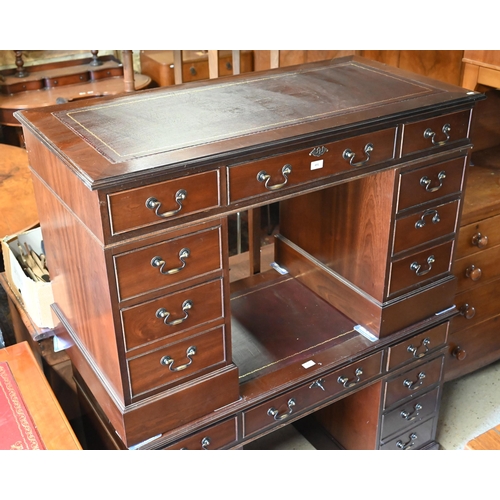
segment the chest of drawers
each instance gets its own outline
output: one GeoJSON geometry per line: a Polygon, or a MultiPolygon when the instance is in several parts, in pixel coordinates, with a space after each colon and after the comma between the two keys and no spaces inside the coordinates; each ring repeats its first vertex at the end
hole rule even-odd
{"type": "MultiPolygon", "coordinates": [[[[441,380],[440,357],[433,344],[443,346],[442,330],[457,313],[454,303],[456,279],[451,270],[462,203],[462,188],[471,146],[468,134],[472,108],[481,95],[412,75],[358,58],[348,58],[222,80],[140,92],[132,95],[17,114],[23,125],[53,285],[57,335],[64,339],[80,386],[122,447],[183,448],[238,447],[276,428],[323,409],[364,399],[371,426],[360,433],[348,418],[344,434],[362,436],[354,446],[380,448],[396,434],[389,413],[411,401],[390,387],[394,377],[418,376],[422,362],[431,368],[425,382],[425,419],[436,418],[441,380]],[[275,244],[276,269],[230,284],[227,216],[273,202],[280,202],[280,231],[275,244]],[[397,361],[399,344],[408,340],[407,360],[397,361]]],[[[433,426],[419,417],[418,424],[429,425],[417,448],[433,441],[433,426]]]]}
{"type": "Polygon", "coordinates": [[[445,380],[451,380],[480,368],[500,358],[500,340],[497,333],[500,320],[500,304],[497,291],[500,284],[500,268],[498,264],[500,256],[500,216],[499,191],[498,149],[477,153],[477,164],[470,168],[459,238],[457,242],[457,258],[454,265],[454,271],[457,277],[457,291],[455,302],[461,314],[452,320],[450,331],[450,343],[445,366],[445,380]]]}

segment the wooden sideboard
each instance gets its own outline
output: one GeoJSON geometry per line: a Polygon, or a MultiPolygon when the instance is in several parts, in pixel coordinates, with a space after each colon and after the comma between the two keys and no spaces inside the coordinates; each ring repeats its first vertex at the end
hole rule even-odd
{"type": "Polygon", "coordinates": [[[462,205],[462,191],[472,145],[469,137],[472,109],[483,95],[354,56],[329,61],[165,88],[16,113],[24,131],[55,298],[56,334],[67,343],[78,387],[118,447],[148,449],[205,448],[238,448],[284,425],[309,416],[342,447],[349,449],[410,449],[436,447],[435,436],[450,321],[459,314],[454,302],[457,281],[452,268],[462,205]],[[275,243],[275,263],[271,269],[238,281],[230,281],[227,224],[229,214],[280,202],[280,230],[275,243]]]}

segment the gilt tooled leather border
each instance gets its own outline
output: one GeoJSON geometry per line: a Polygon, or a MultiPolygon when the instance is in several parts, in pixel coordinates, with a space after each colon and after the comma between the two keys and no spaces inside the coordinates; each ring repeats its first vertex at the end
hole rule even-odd
{"type": "Polygon", "coordinates": [[[102,105],[89,106],[71,111],[53,112],[54,116],[111,162],[116,163],[160,153],[166,153],[183,148],[204,145],[303,123],[354,112],[362,108],[377,107],[404,99],[416,98],[436,91],[431,87],[417,84],[410,80],[350,61],[342,64],[305,69],[245,80],[229,81],[203,86],[144,96],[125,96],[102,105]],[[336,87],[338,93],[348,95],[358,91],[357,99],[363,99],[361,78],[349,79],[348,70],[370,72],[372,78],[380,78],[385,80],[386,85],[381,87],[381,97],[375,101],[370,97],[356,105],[346,105],[340,96],[337,108],[325,108],[329,92],[337,79],[341,81],[336,87]],[[314,89],[318,91],[300,94],[301,77],[309,77],[307,90],[314,89]],[[321,82],[321,72],[328,72],[333,81],[321,82]],[[398,93],[393,93],[391,82],[397,83],[398,93]],[[176,110],[169,116],[169,106],[177,106],[176,110]],[[207,93],[211,96],[216,99],[206,99],[207,93]],[[182,123],[175,122],[182,116],[182,123]],[[138,115],[138,104],[142,108],[138,115]],[[215,104],[219,108],[210,110],[215,104]],[[279,105],[283,97],[283,106],[279,105]],[[237,88],[237,93],[230,95],[237,88]]]}

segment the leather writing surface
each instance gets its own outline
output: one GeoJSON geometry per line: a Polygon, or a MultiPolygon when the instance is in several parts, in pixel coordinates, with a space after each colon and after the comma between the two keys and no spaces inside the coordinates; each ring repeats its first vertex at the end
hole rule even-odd
{"type": "Polygon", "coordinates": [[[375,107],[436,92],[435,88],[355,62],[349,61],[341,64],[315,66],[282,73],[255,75],[249,78],[223,81],[206,85],[177,88],[174,92],[169,89],[122,97],[99,105],[88,106],[74,110],[57,111],[52,114],[113,163],[244,136],[375,107]]]}

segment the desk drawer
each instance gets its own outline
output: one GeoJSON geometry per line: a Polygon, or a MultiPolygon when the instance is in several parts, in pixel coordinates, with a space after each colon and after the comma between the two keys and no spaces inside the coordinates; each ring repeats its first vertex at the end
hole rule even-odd
{"type": "Polygon", "coordinates": [[[351,169],[374,164],[394,159],[396,128],[388,129],[322,145],[316,148],[309,148],[299,151],[267,158],[250,163],[228,167],[229,189],[229,201],[233,202],[253,196],[311,181],[351,169]],[[323,147],[321,154],[316,152],[323,147]]]}
{"type": "Polygon", "coordinates": [[[329,398],[352,389],[381,374],[382,353],[378,352],[368,357],[331,374],[320,378],[299,388],[277,397],[243,413],[243,430],[244,436],[248,436],[264,428],[282,423],[288,418],[293,418],[295,414],[300,413],[314,405],[329,398]]]}
{"type": "Polygon", "coordinates": [[[384,408],[386,409],[398,402],[410,397],[413,398],[420,395],[428,388],[440,380],[443,362],[443,355],[425,363],[419,363],[409,370],[386,382],[385,389],[385,397],[384,408]]]}
{"type": "Polygon", "coordinates": [[[185,330],[219,319],[223,317],[223,287],[222,280],[216,280],[169,295],[122,310],[121,315],[126,348],[128,350],[177,334],[185,330]]]}
{"type": "Polygon", "coordinates": [[[444,380],[448,381],[476,370],[500,359],[500,316],[496,316],[472,327],[458,331],[450,335],[449,340],[448,352],[445,361],[445,371],[444,380]]]}
{"type": "Polygon", "coordinates": [[[455,159],[414,170],[401,173],[400,180],[398,203],[398,212],[417,205],[423,203],[431,202],[445,196],[461,192],[463,184],[463,179],[466,162],[466,157],[461,157],[455,159]]]}
{"type": "Polygon", "coordinates": [[[395,234],[394,238],[393,255],[398,253],[431,241],[443,236],[454,234],[457,228],[459,201],[455,200],[444,204],[433,206],[397,220],[395,226],[395,234]]]}
{"type": "Polygon", "coordinates": [[[434,350],[446,344],[448,331],[449,323],[447,322],[430,329],[387,349],[388,350],[387,371],[391,371],[400,366],[408,362],[423,358],[427,356],[434,350]]]}
{"type": "Polygon", "coordinates": [[[224,330],[222,326],[211,331],[177,342],[140,356],[128,360],[129,379],[132,396],[136,396],[157,388],[179,382],[188,377],[192,377],[209,368],[213,368],[226,362],[224,330]]]}
{"type": "Polygon", "coordinates": [[[438,396],[438,388],[437,388],[410,401],[387,413],[382,416],[382,428],[381,435],[383,439],[399,431],[404,428],[414,424],[432,415],[437,410],[438,396]]]}
{"type": "Polygon", "coordinates": [[[203,173],[192,175],[108,195],[111,230],[113,235],[179,218],[186,215],[220,206],[219,174],[217,170],[203,173]]]}
{"type": "Polygon", "coordinates": [[[452,262],[453,241],[451,241],[411,255],[408,257],[395,261],[391,263],[391,275],[388,294],[392,295],[398,292],[419,285],[428,280],[433,279],[450,271],[452,262]]]}
{"type": "Polygon", "coordinates": [[[416,122],[404,124],[403,128],[402,149],[402,156],[428,149],[437,148],[447,145],[459,140],[465,139],[468,137],[470,110],[459,112],[423,120],[416,122]]]}
{"type": "Polygon", "coordinates": [[[491,279],[499,278],[500,274],[500,246],[489,248],[466,257],[456,260],[454,264],[454,273],[457,278],[457,292],[461,292],[473,287],[477,284],[483,283],[491,279]]]}
{"type": "Polygon", "coordinates": [[[474,253],[500,245],[500,215],[494,217],[488,218],[475,223],[460,227],[460,230],[457,245],[457,258],[461,258],[474,253]]]}
{"type": "Polygon", "coordinates": [[[412,429],[403,431],[400,435],[391,439],[381,446],[380,450],[408,450],[417,449],[434,439],[435,430],[434,429],[436,416],[420,424],[412,429]]]}
{"type": "Polygon", "coordinates": [[[163,449],[166,450],[214,450],[224,448],[237,441],[237,419],[235,416],[234,418],[210,427],[178,442],[163,449]]]}
{"type": "Polygon", "coordinates": [[[466,328],[470,328],[500,313],[500,298],[499,294],[500,280],[494,280],[480,286],[469,289],[455,295],[455,303],[457,307],[462,314],[451,319],[450,326],[450,334],[466,328]]]}
{"type": "Polygon", "coordinates": [[[177,284],[199,275],[222,268],[221,259],[221,230],[220,225],[212,228],[177,238],[146,246],[114,257],[116,277],[119,297],[122,301],[151,291],[167,287],[173,284],[177,284]]]}

